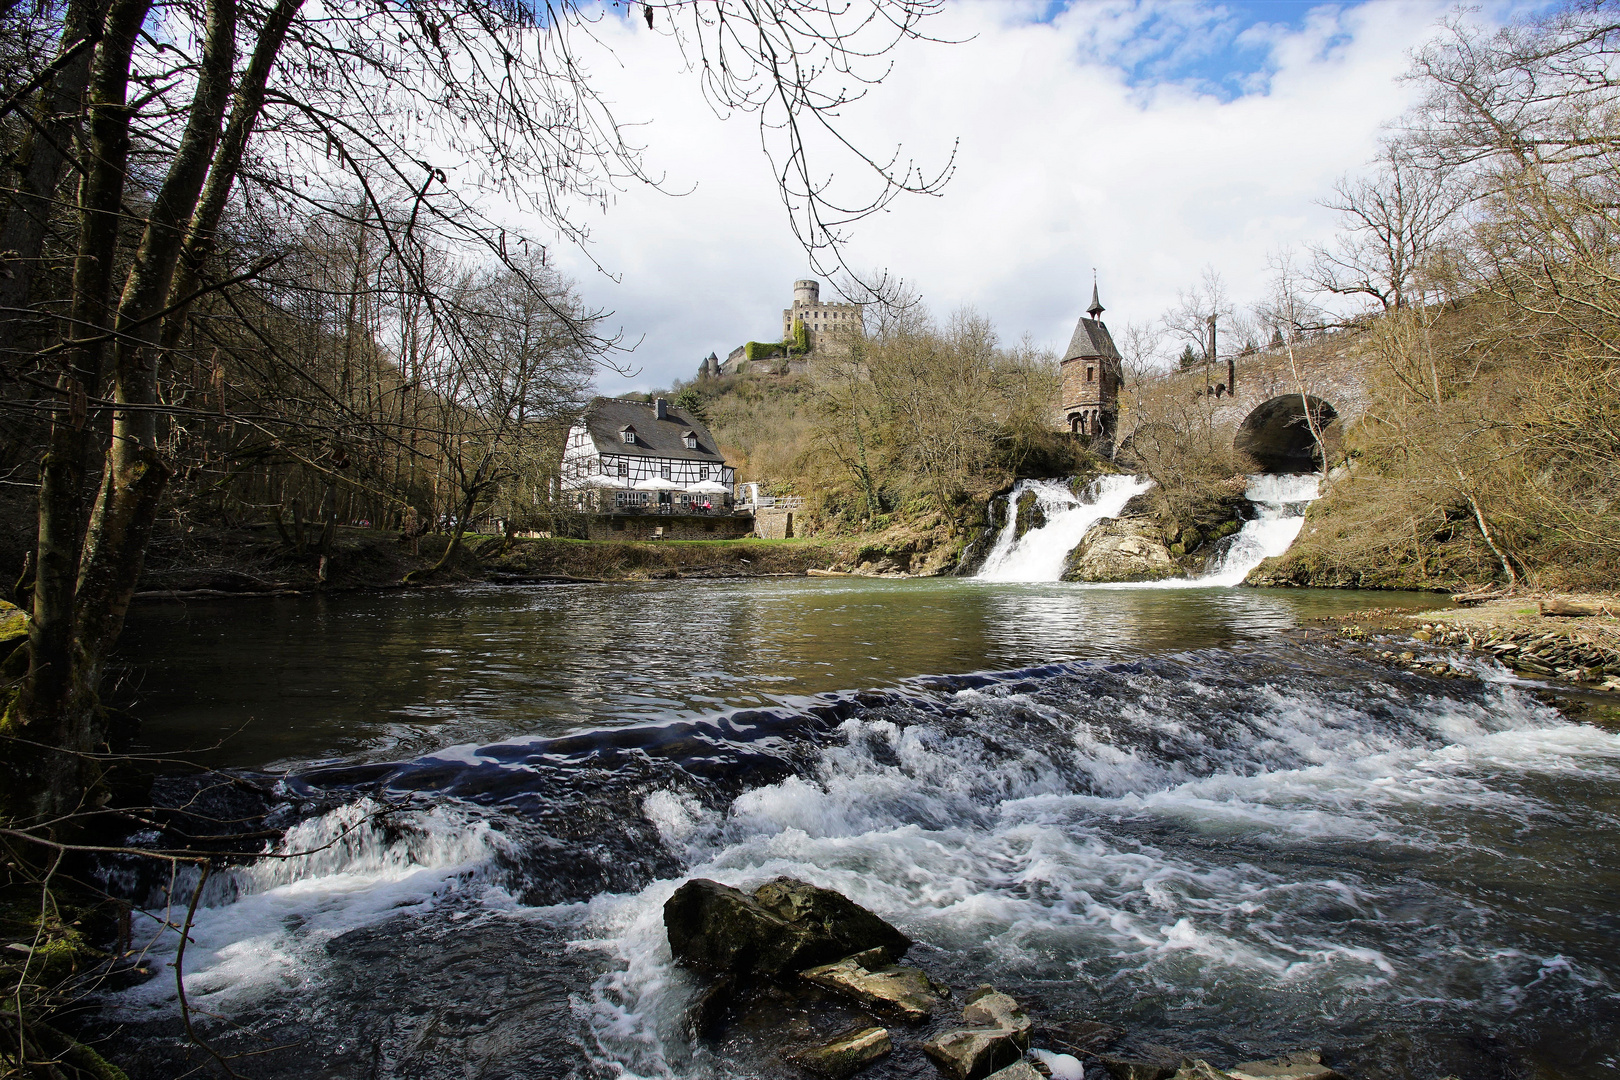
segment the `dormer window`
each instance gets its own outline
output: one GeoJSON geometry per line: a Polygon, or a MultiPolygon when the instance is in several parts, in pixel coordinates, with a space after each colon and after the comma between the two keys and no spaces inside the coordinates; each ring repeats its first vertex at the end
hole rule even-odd
{"type": "Polygon", "coordinates": [[[683,433],[683,440],[684,444],[687,449],[696,449],[698,446],[698,440],[695,432],[688,430],[683,433]]]}
{"type": "Polygon", "coordinates": [[[637,439],[635,429],[631,426],[627,425],[620,429],[623,443],[627,445],[637,445],[637,439]]]}

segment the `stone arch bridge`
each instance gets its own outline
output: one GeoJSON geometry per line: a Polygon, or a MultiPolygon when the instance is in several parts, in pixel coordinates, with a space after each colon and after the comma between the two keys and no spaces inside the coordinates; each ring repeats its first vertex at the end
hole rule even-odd
{"type": "Polygon", "coordinates": [[[1265,473],[1306,472],[1320,468],[1320,454],[1311,431],[1311,420],[1331,448],[1345,426],[1364,415],[1369,403],[1368,380],[1370,359],[1353,346],[1358,334],[1341,332],[1295,346],[1292,366],[1285,348],[1269,348],[1225,362],[1178,371],[1145,387],[1134,411],[1125,400],[1120,429],[1127,437],[1136,427],[1155,422],[1160,414],[1204,413],[1218,431],[1230,431],[1236,448],[1250,455],[1265,473]],[[1235,393],[1228,389],[1228,379],[1235,383],[1235,393]]]}

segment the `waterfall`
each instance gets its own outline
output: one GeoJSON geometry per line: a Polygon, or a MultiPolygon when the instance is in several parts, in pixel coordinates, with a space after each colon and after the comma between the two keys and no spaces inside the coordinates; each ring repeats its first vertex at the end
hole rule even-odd
{"type": "Polygon", "coordinates": [[[1103,475],[1091,483],[1080,498],[1073,494],[1064,480],[1021,480],[1007,497],[1007,519],[978,576],[983,581],[1059,581],[1067,557],[1096,522],[1118,515],[1130,499],[1151,487],[1151,481],[1127,475],[1103,475]],[[1030,530],[1021,537],[1017,535],[1018,501],[1025,492],[1033,492],[1046,520],[1040,528],[1030,530]]]}
{"type": "Polygon", "coordinates": [[[1284,554],[1293,543],[1303,524],[1306,504],[1319,498],[1320,474],[1258,474],[1250,477],[1245,496],[1258,508],[1258,516],[1244,524],[1241,531],[1226,539],[1208,560],[1204,574],[1185,583],[1200,586],[1233,586],[1241,583],[1248,574],[1266,558],[1284,554]]]}

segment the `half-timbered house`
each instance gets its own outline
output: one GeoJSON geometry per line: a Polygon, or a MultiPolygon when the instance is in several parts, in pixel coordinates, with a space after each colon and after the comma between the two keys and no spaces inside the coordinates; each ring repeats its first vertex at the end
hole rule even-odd
{"type": "Polygon", "coordinates": [[[613,512],[644,510],[684,513],[722,510],[730,505],[735,481],[735,469],[727,466],[705,424],[661,398],[651,403],[598,397],[591,401],[580,420],[570,430],[562,458],[561,488],[579,508],[613,512]]]}

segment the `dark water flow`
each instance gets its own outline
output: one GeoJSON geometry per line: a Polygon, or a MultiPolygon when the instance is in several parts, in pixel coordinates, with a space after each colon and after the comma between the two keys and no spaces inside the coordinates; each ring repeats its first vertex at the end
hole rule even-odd
{"type": "MultiPolygon", "coordinates": [[[[280,848],[316,854],[238,868],[211,881],[187,957],[188,993],[224,1049],[289,1048],[251,1060],[259,1077],[786,1077],[771,1035],[734,1024],[709,1043],[687,1039],[680,1021],[695,986],[667,955],[660,905],[687,875],[748,885],[783,872],[841,890],[918,939],[912,958],[960,989],[993,981],[1048,1019],[1097,1019],[1221,1064],[1317,1044],[1358,1079],[1611,1077],[1620,1069],[1619,737],[1569,722],[1502,677],[1473,683],[1398,673],[1277,634],[1304,615],[1391,603],[1388,594],[1106,591],[1053,586],[789,581],[496,592],[142,614],[142,650],[166,631],[175,658],[144,668],[142,708],[185,706],[175,731],[147,729],[153,745],[193,740],[209,726],[259,716],[226,757],[246,769],[293,763],[280,788],[290,808],[311,807],[280,848]],[[282,693],[307,679],[324,697],[282,693]],[[388,675],[364,679],[367,656],[388,675]]],[[[174,1076],[189,1054],[175,1036],[173,981],[158,978],[108,1001],[104,1019],[137,1076],[174,1076]]],[[[864,1077],[935,1076],[901,1027],[897,1053],[864,1077]]]]}
{"type": "Polygon", "coordinates": [[[145,718],[144,748],[167,754],[225,744],[197,759],[222,768],[292,767],[322,758],[396,758],[456,744],[571,731],[774,704],[785,696],[888,686],[917,675],[1022,667],[1066,658],[1110,659],[1259,638],[1307,618],[1368,606],[1436,606],[1435,594],[1211,589],[1131,592],[1062,585],[994,585],[952,580],[793,579],[511,588],[151,605],[132,612],[122,650],[130,671],[119,700],[145,718]]]}

